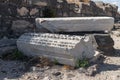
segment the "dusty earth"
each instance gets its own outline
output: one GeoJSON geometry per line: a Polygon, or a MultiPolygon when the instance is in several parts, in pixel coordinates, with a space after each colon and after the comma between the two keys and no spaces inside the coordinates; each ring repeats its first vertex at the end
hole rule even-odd
{"type": "Polygon", "coordinates": [[[51,67],[47,66],[42,67],[32,66],[27,67],[25,62],[21,61],[8,61],[0,59],[0,80],[120,80],[120,44],[120,36],[119,32],[113,32],[114,34],[115,35],[111,34],[111,36],[115,42],[115,44],[114,48],[116,49],[115,56],[104,56],[104,60],[103,62],[99,60],[97,62],[86,69],[82,68],[76,69],[68,69],[60,65],[55,65],[51,67]]]}

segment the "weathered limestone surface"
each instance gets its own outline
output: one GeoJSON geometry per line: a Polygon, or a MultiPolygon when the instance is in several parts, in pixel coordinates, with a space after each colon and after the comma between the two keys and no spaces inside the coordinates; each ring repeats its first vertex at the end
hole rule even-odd
{"type": "Polygon", "coordinates": [[[68,32],[83,31],[107,31],[105,30],[110,31],[113,27],[114,23],[114,19],[111,17],[71,17],[67,18],[36,18],[36,26],[39,27],[43,27],[47,29],[52,32],[68,32]]]}
{"type": "Polygon", "coordinates": [[[71,65],[74,66],[76,65],[76,60],[81,59],[79,60],[86,58],[90,59],[94,57],[95,51],[93,50],[95,50],[93,46],[92,36],[74,36],[58,34],[41,33],[27,33],[23,35],[17,40],[17,45],[18,49],[24,53],[25,54],[29,56],[44,56],[49,58],[53,60],[53,61],[56,60],[60,63],[65,64],[71,65]]]}

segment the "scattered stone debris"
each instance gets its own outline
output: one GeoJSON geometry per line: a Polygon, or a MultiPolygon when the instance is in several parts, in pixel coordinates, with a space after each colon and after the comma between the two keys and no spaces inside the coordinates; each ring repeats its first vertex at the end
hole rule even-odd
{"type": "Polygon", "coordinates": [[[86,72],[84,73],[88,76],[92,76],[96,75],[98,68],[97,69],[98,65],[97,64],[95,65],[88,67],[86,72]]]}
{"type": "Polygon", "coordinates": [[[55,76],[57,76],[61,75],[61,72],[60,72],[51,73],[55,76]]]}
{"type": "MultiPolygon", "coordinates": [[[[109,56],[104,57],[104,55],[109,54],[110,56],[110,52],[114,52],[113,54],[115,53],[113,48],[118,49],[119,54],[119,52],[120,47],[118,44],[120,43],[119,32],[113,32],[113,34],[108,35],[103,34],[97,35],[96,34],[94,35],[97,43],[98,44],[97,47],[98,51],[100,50],[104,52],[104,54],[99,55],[94,59],[93,60],[88,67],[79,68],[79,69],[71,66],[65,65],[61,67],[62,66],[58,66],[58,67],[53,69],[54,66],[57,66],[54,64],[58,63],[58,60],[56,58],[52,63],[51,59],[48,58],[50,57],[39,57],[37,54],[37,57],[29,58],[25,57],[17,52],[14,52],[13,49],[17,49],[16,48],[16,40],[12,39],[8,39],[4,38],[0,40],[0,50],[1,54],[6,53],[8,53],[4,55],[4,60],[9,59],[6,61],[1,60],[0,58],[0,80],[11,79],[15,78],[19,80],[29,79],[34,80],[69,80],[67,79],[76,80],[82,79],[89,80],[114,80],[119,80],[120,76],[119,77],[120,71],[120,63],[119,65],[120,58],[117,56],[107,58],[105,58],[109,56]],[[3,49],[7,47],[15,47],[15,48],[11,49],[3,49]],[[25,61],[19,61],[19,59],[23,59],[24,58],[27,60],[25,61]],[[17,61],[10,61],[8,60],[13,60],[13,59],[17,61]],[[9,52],[9,50],[12,51],[13,51],[13,52],[9,52]],[[9,53],[15,53],[13,54],[9,54],[9,53]],[[116,73],[114,76],[112,75],[115,73],[116,73]],[[91,76],[95,76],[94,78],[91,76]],[[112,39],[113,37],[113,41],[112,39]]],[[[50,54],[44,51],[47,51],[48,49],[48,52],[53,50],[54,51],[50,53],[52,54],[53,54],[53,52],[59,53],[59,58],[63,58],[64,57],[70,59],[78,58],[78,56],[80,57],[81,55],[78,55],[80,50],[86,51],[82,57],[84,57],[92,55],[91,59],[94,56],[96,47],[92,46],[94,45],[90,46],[92,42],[94,43],[94,41],[89,41],[91,37],[83,36],[68,35],[58,34],[54,34],[48,33],[50,34],[42,33],[37,33],[39,34],[33,33],[29,33],[24,35],[26,36],[22,38],[17,42],[21,41],[23,45],[24,45],[29,42],[28,46],[20,46],[22,44],[20,43],[19,43],[19,47],[22,52],[22,48],[23,49],[25,54],[27,50],[28,56],[29,54],[33,54],[33,55],[40,52],[44,52],[43,54],[48,54],[46,55],[50,54]],[[74,51],[70,50],[76,48],[77,45],[78,47],[81,40],[81,42],[80,47],[74,51]],[[65,39],[70,45],[66,45],[68,46],[66,47],[62,45],[66,44],[65,42],[64,44],[65,39]],[[81,48],[81,44],[82,45],[85,44],[83,48],[81,48]],[[66,52],[63,51],[65,51],[69,54],[63,54],[66,52]],[[72,53],[73,54],[71,57],[70,53],[72,53]],[[60,41],[60,40],[63,41],[61,44],[60,41]],[[37,51],[36,48],[39,50],[41,51],[37,51]],[[47,41],[50,39],[51,39],[51,41],[47,41]],[[75,55],[75,57],[74,58],[73,57],[74,54],[75,55]],[[55,42],[51,42],[53,40],[55,42]],[[85,54],[88,52],[90,52],[87,54],[85,54]],[[54,44],[51,45],[51,43],[52,43],[54,44]],[[70,40],[70,44],[69,42],[70,40]],[[42,44],[42,48],[41,46],[42,44]],[[86,47],[87,45],[87,49],[86,47]]],[[[27,25],[24,25],[22,26],[23,30],[29,26],[29,22],[27,25]]],[[[18,33],[20,27],[14,26],[14,29],[15,31],[17,27],[18,33]]],[[[65,62],[65,60],[62,60],[61,62],[62,64],[62,61],[65,62]]],[[[66,62],[66,63],[71,64],[71,63],[66,62]]],[[[84,53],[81,52],[81,53],[82,54],[84,53]]],[[[52,55],[53,56],[56,54],[52,55]]]]}

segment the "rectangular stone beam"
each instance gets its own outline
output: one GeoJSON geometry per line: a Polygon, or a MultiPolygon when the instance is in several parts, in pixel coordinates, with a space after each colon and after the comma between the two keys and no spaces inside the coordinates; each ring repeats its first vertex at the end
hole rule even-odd
{"type": "Polygon", "coordinates": [[[90,59],[94,57],[95,52],[95,48],[93,46],[93,40],[91,35],[87,36],[78,36],[72,35],[74,36],[68,35],[57,34],[43,33],[25,33],[27,34],[23,34],[17,41],[17,45],[18,49],[26,55],[31,56],[43,56],[48,58],[54,61],[55,60],[57,60],[59,63],[74,66],[76,65],[76,61],[79,60],[86,59],[90,59]]]}
{"type": "Polygon", "coordinates": [[[42,27],[52,32],[74,32],[89,31],[109,31],[113,28],[114,22],[114,18],[110,17],[66,17],[64,18],[36,18],[36,25],[38,28],[42,27]]]}

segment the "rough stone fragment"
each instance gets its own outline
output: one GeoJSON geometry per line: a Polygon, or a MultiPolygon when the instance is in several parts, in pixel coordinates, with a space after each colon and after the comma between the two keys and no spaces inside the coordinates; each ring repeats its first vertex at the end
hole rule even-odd
{"type": "Polygon", "coordinates": [[[4,54],[9,53],[16,49],[16,39],[10,39],[4,38],[0,40],[0,55],[4,54]]]}
{"type": "Polygon", "coordinates": [[[23,8],[17,9],[18,14],[21,16],[23,16],[28,15],[29,11],[26,7],[21,7],[23,8]]]}
{"type": "Polygon", "coordinates": [[[96,41],[98,45],[98,48],[96,48],[102,51],[104,51],[102,52],[106,55],[113,55],[115,51],[113,47],[114,46],[114,42],[110,35],[108,34],[95,34],[94,36],[96,41]]]}
{"type": "Polygon", "coordinates": [[[35,27],[34,24],[31,23],[31,22],[24,20],[15,20],[17,21],[13,21],[11,29],[12,31],[12,33],[14,37],[18,37],[22,35],[24,33],[30,32],[34,32],[35,31],[35,27]]]}
{"type": "Polygon", "coordinates": [[[111,17],[68,17],[70,18],[66,17],[68,18],[36,18],[36,26],[39,27],[43,27],[52,32],[69,32],[84,31],[110,31],[113,27],[114,23],[114,19],[111,17]]]}
{"type": "Polygon", "coordinates": [[[34,8],[30,11],[30,15],[34,15],[38,13],[40,11],[36,8],[34,8]]]}
{"type": "Polygon", "coordinates": [[[29,56],[44,56],[49,58],[54,61],[64,64],[75,66],[76,64],[76,60],[81,59],[79,60],[86,58],[90,59],[94,57],[95,52],[93,47],[92,40],[93,40],[91,36],[90,35],[88,36],[75,36],[74,34],[74,36],[58,34],[41,33],[27,33],[23,35],[17,40],[17,45],[18,49],[24,53],[25,54],[29,56]]]}
{"type": "Polygon", "coordinates": [[[15,20],[17,21],[13,21],[12,28],[12,30],[16,32],[20,32],[21,31],[22,32],[27,28],[30,26],[30,22],[23,20],[15,20]]]}

